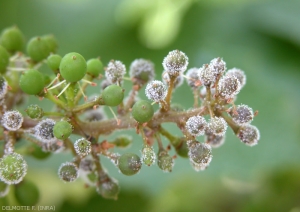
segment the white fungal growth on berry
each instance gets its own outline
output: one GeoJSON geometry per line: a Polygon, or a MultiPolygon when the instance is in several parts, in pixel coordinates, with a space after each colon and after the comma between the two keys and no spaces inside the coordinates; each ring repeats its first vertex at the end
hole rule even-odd
{"type": "Polygon", "coordinates": [[[7,130],[11,131],[15,131],[21,128],[23,122],[23,118],[22,114],[18,111],[14,110],[10,111],[7,111],[3,114],[2,119],[2,124],[7,130]]]}
{"type": "Polygon", "coordinates": [[[107,80],[113,84],[120,83],[122,82],[123,78],[126,73],[126,68],[124,64],[120,61],[115,61],[113,60],[109,62],[106,68],[105,75],[107,80]]]}
{"type": "Polygon", "coordinates": [[[210,145],[201,143],[197,141],[195,141],[189,140],[191,141],[187,141],[188,149],[189,147],[188,155],[191,163],[193,167],[196,171],[205,170],[209,165],[212,159],[212,154],[211,147],[210,145]]]}
{"type": "Polygon", "coordinates": [[[43,120],[36,125],[34,129],[35,131],[35,136],[41,141],[45,143],[47,143],[55,141],[57,139],[54,136],[53,132],[53,128],[55,124],[55,121],[51,119],[47,118],[48,119],[43,120]]]}
{"type": "Polygon", "coordinates": [[[229,114],[231,115],[231,116],[233,120],[236,124],[241,125],[248,124],[253,120],[254,116],[252,108],[248,107],[250,106],[244,105],[243,104],[241,105],[236,106],[236,108],[232,107],[231,106],[229,114]]]}
{"type": "Polygon", "coordinates": [[[241,88],[239,80],[234,76],[226,76],[226,75],[220,79],[218,86],[218,90],[221,97],[225,99],[231,99],[235,97],[239,92],[241,88]]]}
{"type": "Polygon", "coordinates": [[[171,76],[177,76],[181,74],[187,69],[188,63],[188,57],[182,52],[178,50],[174,50],[170,52],[169,52],[167,56],[164,59],[162,64],[164,68],[169,74],[171,76]]]}
{"type": "Polygon", "coordinates": [[[154,164],[156,160],[156,155],[153,148],[154,147],[146,146],[142,149],[142,155],[141,160],[145,165],[150,166],[154,164]]]}
{"type": "Polygon", "coordinates": [[[186,126],[185,126],[189,133],[193,135],[194,136],[199,136],[204,134],[206,129],[207,123],[204,117],[200,116],[193,116],[189,118],[186,123],[186,126]]]}
{"type": "Polygon", "coordinates": [[[191,88],[196,88],[200,86],[200,81],[201,83],[199,76],[199,68],[194,67],[194,68],[189,69],[186,74],[187,77],[186,80],[188,84],[191,88]]]}
{"type": "Polygon", "coordinates": [[[215,83],[217,74],[217,72],[211,68],[208,64],[204,64],[199,70],[199,78],[203,85],[208,86],[209,86],[215,83]]]}
{"type": "Polygon", "coordinates": [[[130,68],[129,74],[131,78],[135,78],[146,82],[151,81],[154,79],[155,75],[154,65],[151,61],[143,59],[136,59],[131,63],[130,68]]]}
{"type": "Polygon", "coordinates": [[[3,77],[0,76],[0,99],[3,99],[4,98],[6,94],[8,89],[8,85],[6,81],[3,77]]]}
{"type": "Polygon", "coordinates": [[[78,177],[79,175],[78,168],[75,163],[67,162],[60,165],[62,166],[59,167],[58,174],[60,179],[66,182],[70,182],[75,181],[78,177]]]}
{"type": "Polygon", "coordinates": [[[221,60],[223,59],[219,57],[217,58],[213,58],[215,59],[211,60],[209,65],[210,69],[211,69],[218,75],[222,75],[226,70],[226,65],[225,61],[221,60]]]}
{"type": "Polygon", "coordinates": [[[253,146],[257,144],[259,139],[260,139],[260,133],[256,126],[250,125],[245,125],[240,128],[237,134],[237,135],[242,142],[249,146],[253,146]]]}
{"type": "Polygon", "coordinates": [[[228,76],[234,76],[239,80],[241,88],[244,87],[245,83],[246,85],[246,77],[245,73],[241,70],[237,68],[233,68],[229,70],[228,70],[225,75],[228,76]]]}
{"type": "MultiPolygon", "coordinates": [[[[178,77],[177,75],[173,84],[173,88],[177,88],[182,85],[182,84],[184,80],[183,76],[182,75],[178,75],[178,77]]],[[[162,79],[164,83],[168,86],[170,86],[170,77],[167,71],[164,71],[162,74],[162,79]]]]}
{"type": "Polygon", "coordinates": [[[214,148],[217,148],[223,145],[225,141],[225,135],[221,136],[215,135],[212,133],[208,131],[206,131],[205,134],[205,143],[209,145],[214,148]]]}
{"type": "Polygon", "coordinates": [[[82,139],[78,139],[74,144],[74,148],[76,152],[80,157],[84,157],[91,153],[91,142],[85,139],[86,138],[80,138],[82,139]]]}
{"type": "Polygon", "coordinates": [[[7,184],[17,184],[22,181],[25,176],[27,172],[27,164],[22,155],[14,152],[3,156],[0,160],[0,180],[6,183],[7,184]]]}
{"type": "Polygon", "coordinates": [[[164,100],[167,94],[167,89],[163,82],[156,80],[155,80],[148,83],[145,89],[145,93],[148,99],[156,102],[160,102],[160,101],[164,100]]]}
{"type": "Polygon", "coordinates": [[[228,126],[225,120],[221,117],[212,117],[210,120],[209,125],[208,123],[207,131],[215,135],[222,136],[224,136],[228,126]]]}

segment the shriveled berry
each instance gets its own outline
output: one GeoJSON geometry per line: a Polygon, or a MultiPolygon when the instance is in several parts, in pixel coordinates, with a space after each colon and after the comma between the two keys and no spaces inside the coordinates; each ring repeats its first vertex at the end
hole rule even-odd
{"type": "Polygon", "coordinates": [[[170,76],[177,76],[181,74],[187,69],[188,63],[188,57],[182,52],[178,50],[174,50],[170,52],[169,52],[167,56],[164,59],[162,64],[163,64],[164,69],[168,72],[170,76]]]}
{"type": "Polygon", "coordinates": [[[38,189],[36,185],[32,182],[25,179],[20,183],[16,185],[15,184],[14,194],[19,204],[25,206],[32,206],[37,204],[39,200],[40,196],[39,190],[38,189]]]}
{"type": "Polygon", "coordinates": [[[27,52],[31,59],[36,62],[39,62],[47,58],[51,51],[48,45],[46,40],[41,37],[37,36],[30,39],[30,40],[27,44],[27,52]]]}
{"type": "Polygon", "coordinates": [[[7,51],[4,47],[0,45],[0,73],[3,74],[6,72],[6,69],[9,63],[9,57],[10,57],[8,52],[7,51]]]}
{"type": "Polygon", "coordinates": [[[139,156],[133,153],[126,153],[122,155],[121,155],[118,160],[118,166],[120,171],[125,175],[130,176],[135,174],[139,172],[141,168],[142,165],[141,160],[139,156]]]}
{"type": "Polygon", "coordinates": [[[0,198],[4,197],[8,194],[10,189],[9,190],[9,185],[0,180],[0,198]]]}
{"type": "Polygon", "coordinates": [[[91,142],[85,139],[86,138],[80,138],[82,139],[78,139],[74,144],[74,148],[78,156],[79,155],[80,157],[84,157],[91,153],[91,142]]]}
{"type": "Polygon", "coordinates": [[[78,168],[75,164],[70,162],[66,162],[66,163],[61,164],[60,169],[59,167],[58,174],[60,179],[66,182],[70,182],[74,181],[78,178],[79,174],[78,172],[78,168]]]}
{"type": "Polygon", "coordinates": [[[174,164],[173,158],[167,153],[167,151],[163,150],[165,151],[160,151],[158,154],[158,156],[157,163],[160,169],[165,172],[171,172],[173,168],[174,164]]]}
{"type": "Polygon", "coordinates": [[[212,117],[210,120],[209,124],[208,122],[207,130],[215,135],[221,136],[225,135],[225,133],[227,129],[228,126],[225,120],[221,117],[212,117]]]}
{"type": "Polygon", "coordinates": [[[28,106],[25,111],[28,116],[33,119],[38,119],[43,117],[43,113],[44,113],[42,108],[39,106],[35,104],[32,104],[28,106]]]}
{"type": "Polygon", "coordinates": [[[55,141],[55,136],[54,138],[53,130],[55,123],[55,121],[51,119],[47,118],[47,119],[41,121],[36,125],[34,129],[35,131],[35,136],[41,141],[47,143],[54,141],[55,141]]]}
{"type": "Polygon", "coordinates": [[[68,138],[71,134],[73,130],[73,128],[71,124],[68,122],[63,120],[61,121],[56,122],[53,128],[53,133],[56,138],[63,140],[68,138]]]}
{"type": "Polygon", "coordinates": [[[148,99],[156,102],[160,102],[160,101],[164,100],[167,94],[167,89],[163,82],[156,80],[155,80],[148,83],[145,89],[145,93],[148,99]]]}
{"type": "MultiPolygon", "coordinates": [[[[177,75],[173,83],[173,88],[177,88],[182,85],[182,84],[184,80],[183,76],[182,75],[178,75],[178,77],[177,75]]],[[[168,86],[170,86],[170,80],[171,80],[169,75],[167,71],[164,71],[162,74],[162,79],[164,83],[168,86]]]]}
{"type": "Polygon", "coordinates": [[[10,111],[7,111],[3,114],[2,119],[2,124],[7,130],[11,131],[15,131],[21,128],[23,122],[23,118],[22,114],[18,111],[14,110],[10,111]]]}
{"type": "Polygon", "coordinates": [[[130,70],[129,73],[130,77],[134,79],[136,83],[142,85],[148,82],[153,80],[155,76],[154,64],[151,61],[143,59],[137,59],[133,61],[130,66],[130,70]]]}
{"type": "Polygon", "coordinates": [[[154,112],[153,108],[149,101],[143,100],[138,100],[134,105],[132,108],[132,115],[135,120],[141,123],[147,122],[151,120],[153,116],[154,112]]]}
{"type": "Polygon", "coordinates": [[[204,134],[206,129],[207,123],[204,117],[200,116],[193,116],[189,118],[186,123],[186,128],[190,134],[192,134],[194,136],[199,136],[204,134]]]}
{"type": "Polygon", "coordinates": [[[120,104],[123,100],[124,96],[124,91],[120,86],[113,84],[108,86],[103,90],[102,95],[102,97],[104,101],[105,105],[110,106],[116,106],[120,104]]]}
{"type": "Polygon", "coordinates": [[[14,152],[13,153],[5,155],[1,158],[0,159],[0,180],[6,183],[7,184],[16,184],[22,181],[25,176],[27,172],[27,164],[23,157],[19,154],[14,152]]]}
{"type": "Polygon", "coordinates": [[[192,164],[195,170],[198,171],[206,169],[207,167],[210,163],[212,159],[211,147],[207,144],[203,144],[197,141],[193,140],[187,142],[189,149],[188,156],[189,154],[190,161],[192,164]]]}
{"type": "Polygon", "coordinates": [[[106,199],[110,199],[117,200],[119,192],[120,192],[120,188],[118,184],[117,180],[116,180],[112,178],[106,178],[108,179],[104,181],[99,184],[99,186],[97,186],[97,191],[102,197],[106,199]]]}
{"type": "Polygon", "coordinates": [[[242,142],[249,146],[253,146],[258,144],[258,140],[260,139],[260,133],[257,127],[256,127],[252,125],[245,125],[240,128],[237,134],[237,135],[242,142]]]}
{"type": "Polygon", "coordinates": [[[18,27],[14,26],[13,26],[3,30],[0,39],[0,44],[10,52],[21,51],[24,45],[24,38],[23,34],[19,29],[18,27]]]}
{"type": "Polygon", "coordinates": [[[87,66],[86,61],[83,56],[78,53],[75,52],[71,52],[71,53],[66,54],[62,59],[60,63],[59,69],[62,77],[68,82],[76,82],[82,79],[85,75],[87,70],[87,66]]]}
{"type": "Polygon", "coordinates": [[[91,75],[93,77],[98,77],[101,72],[102,74],[103,70],[103,66],[102,62],[98,59],[94,58],[95,59],[91,59],[87,61],[87,74],[91,75]]]}
{"type": "Polygon", "coordinates": [[[234,98],[239,92],[241,88],[239,80],[234,76],[230,76],[226,75],[220,79],[218,86],[219,95],[223,98],[228,99],[234,98]]]}
{"type": "Polygon", "coordinates": [[[226,70],[226,64],[224,60],[223,62],[223,59],[219,57],[217,58],[213,58],[215,59],[211,60],[209,65],[212,70],[214,70],[214,72],[218,75],[222,75],[226,70]]]}
{"type": "Polygon", "coordinates": [[[43,89],[45,84],[43,74],[36,70],[32,69],[26,71],[21,75],[19,83],[21,90],[26,93],[32,95],[36,95],[40,93],[43,89]]]}
{"type": "Polygon", "coordinates": [[[191,88],[196,88],[200,86],[200,82],[199,73],[200,72],[199,68],[194,67],[194,68],[189,69],[187,72],[186,76],[187,76],[186,80],[188,84],[191,88]]]}
{"type": "Polygon", "coordinates": [[[229,70],[228,70],[225,75],[231,77],[235,76],[239,81],[240,83],[241,88],[244,87],[245,83],[246,85],[246,77],[245,73],[241,70],[237,68],[233,68],[229,70]]]}
{"type": "Polygon", "coordinates": [[[47,64],[50,69],[54,71],[58,71],[59,69],[59,68],[62,58],[60,55],[56,54],[50,54],[47,58],[47,64]]]}
{"type": "Polygon", "coordinates": [[[7,82],[2,75],[1,77],[0,75],[0,99],[3,99],[5,96],[7,92],[8,86],[7,82]]]}
{"type": "Polygon", "coordinates": [[[109,62],[106,68],[105,73],[106,79],[110,82],[114,84],[116,83],[120,84],[123,80],[123,78],[126,72],[126,68],[124,64],[120,61],[115,61],[113,60],[109,62]]]}
{"type": "Polygon", "coordinates": [[[234,122],[240,125],[248,124],[253,120],[254,116],[252,108],[249,107],[249,106],[241,104],[241,105],[236,106],[236,108],[230,108],[230,112],[229,113],[231,116],[234,122]]]}
{"type": "Polygon", "coordinates": [[[153,148],[154,147],[148,146],[147,145],[143,147],[142,151],[142,155],[141,159],[144,164],[148,166],[150,166],[154,164],[156,159],[156,155],[153,148]]]}

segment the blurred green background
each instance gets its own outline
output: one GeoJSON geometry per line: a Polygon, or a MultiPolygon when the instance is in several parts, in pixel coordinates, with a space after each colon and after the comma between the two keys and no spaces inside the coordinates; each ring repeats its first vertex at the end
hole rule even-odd
{"type": "MultiPolygon", "coordinates": [[[[111,176],[119,180],[121,191],[118,201],[103,200],[92,188],[85,189],[82,182],[67,184],[60,182],[56,175],[56,171],[60,164],[70,159],[70,155],[63,153],[53,156],[46,161],[36,161],[30,158],[26,158],[29,164],[29,172],[28,177],[37,183],[41,191],[40,205],[56,205],[56,211],[170,211],[281,211],[300,212],[300,43],[300,0],[265,1],[243,0],[116,0],[12,0],[8,1],[0,0],[0,29],[16,24],[24,33],[28,41],[33,36],[54,33],[59,43],[59,54],[63,55],[72,51],[80,52],[86,59],[100,56],[104,64],[114,59],[123,61],[127,68],[134,59],[139,58],[149,59],[155,62],[158,80],[162,71],[162,60],[171,50],[178,49],[186,53],[189,58],[189,67],[199,67],[216,57],[222,57],[227,63],[228,68],[238,67],[245,71],[248,82],[238,96],[237,103],[247,104],[259,112],[253,123],[261,131],[261,139],[256,147],[245,146],[228,129],[226,143],[218,149],[213,150],[213,159],[208,170],[201,172],[195,172],[187,159],[177,158],[173,172],[169,174],[161,172],[157,166],[143,167],[139,174],[131,177],[122,176],[113,165],[103,159],[111,176]]],[[[192,95],[186,83],[177,90],[173,99],[188,108],[192,106],[192,95]]],[[[131,148],[121,152],[133,151],[138,153],[142,146],[140,139],[132,133],[136,141],[131,148]]],[[[0,205],[15,204],[12,195],[7,199],[0,199],[0,205]]],[[[172,125],[165,125],[175,135],[182,134],[172,125]]],[[[93,88],[90,93],[99,92],[99,88],[93,88]]]]}

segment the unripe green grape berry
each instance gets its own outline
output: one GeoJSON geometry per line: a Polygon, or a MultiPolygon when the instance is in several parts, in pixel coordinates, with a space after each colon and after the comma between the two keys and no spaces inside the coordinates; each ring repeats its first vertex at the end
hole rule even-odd
{"type": "Polygon", "coordinates": [[[4,98],[6,94],[8,89],[8,85],[6,80],[5,80],[3,76],[0,76],[0,99],[3,99],[4,98]]]}
{"type": "Polygon", "coordinates": [[[0,73],[3,74],[6,72],[6,69],[9,63],[9,57],[10,57],[8,52],[7,51],[4,47],[0,45],[0,73]]]}
{"type": "Polygon", "coordinates": [[[101,72],[103,72],[103,66],[102,62],[98,59],[94,58],[96,59],[91,59],[87,61],[87,74],[91,75],[93,77],[98,77],[101,72]]]}
{"type": "Polygon", "coordinates": [[[138,173],[141,168],[142,164],[139,156],[133,153],[126,153],[122,155],[121,155],[118,160],[118,166],[120,171],[125,175],[130,176],[135,174],[138,173]]]}
{"type": "Polygon", "coordinates": [[[129,73],[130,77],[134,79],[134,83],[136,83],[140,85],[141,86],[148,82],[153,80],[155,75],[154,65],[151,61],[143,59],[137,59],[133,61],[130,66],[130,70],[129,73]]]}
{"type": "Polygon", "coordinates": [[[78,177],[79,173],[78,174],[78,169],[76,165],[73,163],[67,162],[62,164],[61,163],[60,169],[59,167],[58,174],[60,179],[66,182],[71,182],[75,181],[78,177]]]}
{"type": "Polygon", "coordinates": [[[188,151],[189,151],[186,140],[185,138],[180,138],[181,142],[175,147],[176,153],[180,156],[186,158],[188,157],[188,151]]]}
{"type": "Polygon", "coordinates": [[[50,53],[55,53],[57,49],[58,46],[57,41],[54,36],[55,35],[49,34],[51,35],[46,35],[42,36],[42,38],[46,43],[50,51],[50,53]]]}
{"type": "Polygon", "coordinates": [[[156,159],[156,155],[154,151],[153,147],[149,146],[144,146],[142,150],[142,155],[141,159],[144,164],[148,166],[150,166],[154,164],[156,159]]]}
{"type": "Polygon", "coordinates": [[[56,122],[53,128],[53,133],[56,138],[59,139],[63,140],[68,138],[71,134],[73,130],[73,128],[71,124],[69,122],[65,121],[60,121],[56,122]]]}
{"type": "Polygon", "coordinates": [[[22,75],[21,75],[19,83],[21,90],[26,93],[32,95],[36,95],[40,93],[43,89],[45,84],[43,74],[36,70],[33,69],[25,71],[22,75]]]}
{"type": "Polygon", "coordinates": [[[48,45],[46,40],[45,40],[41,37],[38,36],[36,37],[31,38],[27,44],[27,52],[31,59],[36,62],[39,62],[47,58],[50,53],[50,49],[48,45]]]}
{"type": "Polygon", "coordinates": [[[53,130],[55,123],[55,121],[51,119],[47,118],[47,119],[41,121],[36,125],[34,129],[35,131],[35,135],[41,142],[48,143],[55,141],[55,136],[54,138],[53,130]]]}
{"type": "Polygon", "coordinates": [[[109,178],[105,181],[100,183],[98,187],[97,186],[97,191],[102,197],[106,199],[110,199],[117,200],[120,189],[120,188],[117,181],[116,180],[112,178],[109,178]]]}
{"type": "Polygon", "coordinates": [[[207,144],[203,144],[197,141],[189,141],[187,142],[189,149],[189,150],[188,154],[191,162],[195,170],[198,171],[206,169],[210,163],[212,159],[211,147],[207,144]]]}
{"type": "Polygon", "coordinates": [[[54,71],[60,70],[59,69],[59,68],[62,58],[60,55],[56,54],[50,54],[47,58],[47,64],[50,69],[54,71]]]}
{"type": "Polygon", "coordinates": [[[14,27],[11,27],[4,29],[3,33],[2,31],[0,42],[3,47],[7,49],[7,51],[11,52],[20,51],[22,50],[24,43],[24,37],[21,31],[16,26],[12,26],[14,27]]]}
{"type": "Polygon", "coordinates": [[[39,106],[35,104],[32,104],[28,106],[25,111],[28,116],[33,119],[39,119],[43,117],[43,113],[44,113],[42,108],[39,106]]]}
{"type": "Polygon", "coordinates": [[[22,114],[18,111],[14,110],[10,111],[7,111],[3,114],[2,119],[2,124],[7,130],[11,131],[15,131],[21,128],[23,122],[23,118],[22,114]]]}
{"type": "Polygon", "coordinates": [[[1,158],[0,159],[0,180],[6,183],[7,184],[16,184],[22,181],[25,176],[27,172],[27,164],[23,157],[19,154],[14,152],[13,153],[5,155],[1,158]]]}
{"type": "Polygon", "coordinates": [[[133,105],[132,110],[132,115],[135,120],[140,123],[142,123],[147,122],[151,120],[154,114],[154,111],[152,106],[150,102],[145,100],[139,100],[133,105]]]}
{"type": "Polygon", "coordinates": [[[0,198],[4,197],[8,194],[10,189],[9,190],[9,185],[0,180],[0,198]]]}
{"type": "Polygon", "coordinates": [[[253,146],[258,144],[258,140],[260,139],[260,133],[257,127],[256,127],[252,125],[243,125],[239,130],[237,134],[238,138],[245,144],[249,146],[253,146]]]}
{"type": "Polygon", "coordinates": [[[27,154],[37,159],[42,160],[43,160],[49,157],[51,154],[50,152],[46,152],[42,150],[42,147],[35,144],[31,144],[27,149],[27,154]]]}
{"type": "Polygon", "coordinates": [[[78,139],[74,144],[74,148],[76,152],[80,157],[84,157],[91,153],[91,142],[85,139],[86,138],[80,138],[82,139],[78,139]]]}
{"type": "Polygon", "coordinates": [[[102,95],[102,97],[104,101],[105,105],[110,106],[116,106],[120,104],[123,100],[124,96],[124,91],[120,86],[113,84],[108,86],[103,90],[102,95]]]}
{"type": "Polygon", "coordinates": [[[173,158],[166,152],[168,151],[160,151],[158,154],[158,158],[157,163],[160,169],[164,171],[165,172],[171,172],[173,168],[174,164],[173,158]]]}
{"type": "Polygon", "coordinates": [[[61,75],[66,81],[71,82],[76,82],[82,79],[85,75],[87,70],[87,66],[86,61],[83,56],[78,53],[74,52],[72,52],[67,54],[62,58],[59,68],[61,75]]]}
{"type": "Polygon", "coordinates": [[[178,50],[174,50],[170,52],[169,52],[167,56],[164,59],[162,64],[163,64],[164,69],[168,72],[170,76],[177,76],[181,74],[187,69],[188,63],[188,57],[182,52],[178,50]]]}
{"type": "Polygon", "coordinates": [[[38,189],[36,185],[32,182],[25,179],[20,183],[16,185],[15,184],[14,194],[19,204],[25,206],[33,206],[37,204],[39,200],[40,196],[39,190],[38,189]]]}
{"type": "Polygon", "coordinates": [[[132,143],[132,137],[127,135],[121,135],[119,136],[112,141],[109,143],[111,143],[120,148],[124,148],[129,147],[132,143]]]}

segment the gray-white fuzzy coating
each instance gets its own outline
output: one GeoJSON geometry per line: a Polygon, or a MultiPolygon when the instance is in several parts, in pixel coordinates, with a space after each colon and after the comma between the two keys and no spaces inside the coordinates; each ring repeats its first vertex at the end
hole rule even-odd
{"type": "Polygon", "coordinates": [[[148,83],[145,89],[145,93],[148,99],[156,102],[160,102],[160,101],[164,100],[167,94],[167,88],[163,82],[156,80],[155,80],[148,83]]]}
{"type": "Polygon", "coordinates": [[[4,98],[6,94],[8,89],[8,85],[6,80],[2,77],[0,75],[0,99],[3,99],[4,98]]]}
{"type": "Polygon", "coordinates": [[[79,155],[80,157],[84,157],[91,153],[91,142],[85,139],[86,138],[82,138],[77,140],[76,141],[74,144],[74,148],[78,156],[79,155]]]}
{"type": "Polygon", "coordinates": [[[79,174],[78,168],[75,164],[70,162],[68,162],[61,164],[61,166],[59,167],[58,174],[60,179],[66,182],[72,182],[76,180],[78,178],[79,174]]]}
{"type": "Polygon", "coordinates": [[[239,80],[241,87],[241,88],[244,87],[245,83],[246,85],[246,76],[244,72],[240,69],[236,68],[231,68],[233,69],[228,70],[225,75],[228,76],[234,76],[239,80]]]}
{"type": "MultiPolygon", "coordinates": [[[[182,85],[182,84],[184,80],[183,76],[182,75],[178,75],[177,77],[176,75],[176,78],[173,84],[173,88],[177,88],[182,85]]],[[[162,79],[164,83],[168,86],[170,85],[170,77],[167,71],[164,71],[162,74],[162,79]]]]}
{"type": "Polygon", "coordinates": [[[18,111],[14,110],[10,111],[7,111],[3,114],[2,119],[2,124],[7,130],[11,131],[15,131],[21,128],[23,122],[23,118],[22,114],[18,111]]]}
{"type": "Polygon", "coordinates": [[[242,142],[249,146],[253,146],[257,144],[259,139],[260,139],[260,133],[257,127],[256,127],[252,125],[244,125],[246,126],[242,126],[238,132],[237,136],[242,142]]]}
{"type": "Polygon", "coordinates": [[[116,61],[113,60],[109,62],[106,68],[105,73],[106,79],[113,84],[120,83],[122,82],[123,78],[126,73],[126,68],[124,64],[120,61],[116,60],[116,61]]]}
{"type": "Polygon", "coordinates": [[[168,72],[170,76],[177,76],[181,74],[187,69],[188,63],[188,57],[182,52],[178,50],[174,50],[170,52],[169,52],[167,56],[164,59],[162,64],[164,69],[168,72]]]}
{"type": "Polygon", "coordinates": [[[155,154],[154,150],[152,146],[146,146],[144,147],[143,147],[142,151],[142,155],[141,160],[145,165],[150,166],[154,164],[156,160],[156,152],[155,154]]]}
{"type": "Polygon", "coordinates": [[[206,129],[207,123],[204,117],[200,116],[193,116],[189,118],[186,123],[186,126],[185,126],[189,133],[194,136],[199,136],[204,134],[206,129]]]}
{"type": "Polygon", "coordinates": [[[215,73],[219,75],[222,75],[226,70],[226,64],[224,60],[223,62],[223,59],[219,57],[217,58],[213,58],[215,59],[211,60],[209,65],[212,70],[214,70],[215,73]]]}
{"type": "Polygon", "coordinates": [[[224,136],[226,132],[228,126],[226,120],[225,122],[224,118],[220,117],[213,117],[209,120],[211,121],[208,123],[207,131],[215,135],[220,136],[224,136]]]}
{"type": "Polygon", "coordinates": [[[203,85],[208,86],[209,86],[215,83],[217,75],[217,72],[211,68],[208,64],[204,64],[199,70],[199,78],[203,85]]]}
{"type": "Polygon", "coordinates": [[[191,88],[196,88],[200,86],[199,70],[200,72],[199,68],[194,67],[194,68],[189,69],[186,74],[187,77],[186,80],[188,84],[191,88]]]}
{"type": "Polygon", "coordinates": [[[218,86],[218,90],[221,97],[225,99],[231,99],[235,97],[239,92],[241,88],[239,80],[234,76],[230,76],[226,75],[220,79],[218,86]]]}
{"type": "Polygon", "coordinates": [[[155,72],[154,65],[151,61],[144,59],[136,59],[131,63],[130,68],[129,74],[131,78],[134,78],[145,81],[151,81],[153,80],[155,76],[155,72]]]}
{"type": "Polygon", "coordinates": [[[51,119],[47,118],[47,119],[41,121],[36,125],[34,129],[35,133],[34,135],[41,141],[45,143],[52,142],[56,140],[53,133],[53,128],[55,124],[55,121],[51,119]]]}
{"type": "Polygon", "coordinates": [[[231,107],[229,115],[230,114],[234,122],[238,124],[239,125],[243,125],[248,124],[253,120],[254,116],[252,108],[249,107],[249,106],[242,104],[237,106],[236,107],[236,108],[231,107]]]}
{"type": "Polygon", "coordinates": [[[201,143],[197,141],[188,141],[187,144],[189,149],[188,154],[190,161],[193,167],[196,171],[205,170],[209,165],[212,159],[212,154],[211,147],[210,145],[201,143]]]}
{"type": "Polygon", "coordinates": [[[225,135],[223,136],[214,135],[214,134],[208,131],[206,131],[205,134],[205,143],[209,145],[214,148],[217,148],[223,145],[225,141],[225,135]]]}

